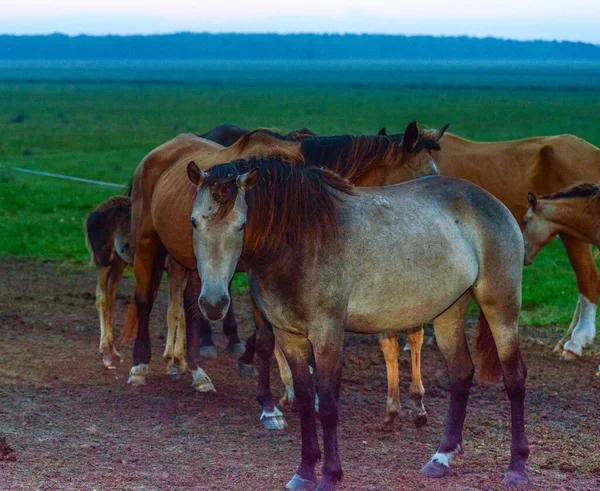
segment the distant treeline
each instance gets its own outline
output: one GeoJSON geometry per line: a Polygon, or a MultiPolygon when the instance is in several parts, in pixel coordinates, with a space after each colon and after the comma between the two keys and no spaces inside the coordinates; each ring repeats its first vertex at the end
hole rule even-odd
{"type": "Polygon", "coordinates": [[[548,59],[577,60],[600,60],[600,46],[590,44],[569,42],[530,41],[526,42],[489,38],[414,36],[387,35],[247,34],[178,33],[165,35],[105,36],[69,36],[61,34],[26,36],[0,35],[0,59],[11,60],[36,59],[52,60],[67,59],[268,59],[326,60],[347,59],[479,59],[541,60],[548,59]]]}

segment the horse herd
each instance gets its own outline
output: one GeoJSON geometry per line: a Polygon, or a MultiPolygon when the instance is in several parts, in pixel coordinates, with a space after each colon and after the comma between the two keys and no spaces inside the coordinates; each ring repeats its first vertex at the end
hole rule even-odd
{"type": "Polygon", "coordinates": [[[420,361],[424,323],[433,319],[437,342],[449,370],[451,399],[444,433],[438,450],[420,472],[427,477],[441,477],[447,472],[452,456],[461,450],[463,425],[474,368],[465,337],[464,322],[469,303],[474,300],[480,308],[477,347],[480,360],[479,380],[498,381],[502,375],[511,406],[512,435],[511,458],[504,482],[517,485],[527,482],[526,463],[529,451],[524,425],[525,367],[520,354],[518,332],[522,269],[557,233],[562,239],[577,277],[580,293],[571,327],[555,348],[565,358],[577,357],[594,339],[599,280],[589,244],[598,242],[598,187],[585,182],[600,182],[600,149],[569,134],[493,143],[472,142],[440,130],[420,130],[413,121],[402,134],[390,135],[319,137],[305,128],[283,136],[265,129],[248,131],[226,124],[202,135],[183,134],[151,151],[136,168],[128,195],[112,198],[92,212],[86,223],[86,235],[97,270],[96,302],[101,326],[100,349],[105,367],[112,368],[120,355],[113,344],[112,307],[118,284],[127,266],[133,266],[136,287],[121,334],[123,340],[136,336],[129,384],[146,384],[150,357],[149,316],[165,267],[169,278],[168,336],[164,355],[169,375],[175,378],[190,370],[197,391],[216,390],[201,366],[201,356],[216,356],[210,323],[222,321],[229,351],[243,353],[237,363],[240,374],[258,374],[257,398],[262,407],[261,419],[267,429],[283,429],[286,419],[274,402],[270,387],[270,364],[274,354],[286,389],[280,405],[291,404],[299,410],[302,438],[301,462],[286,489],[333,489],[342,477],[337,436],[344,331],[378,335],[388,371],[388,394],[385,422],[391,423],[400,410],[397,331],[406,330],[412,358],[411,402],[416,426],[426,424],[420,361]],[[247,271],[256,330],[244,346],[239,340],[229,287],[235,271],[247,271]],[[314,468],[321,457],[316,424],[316,404],[323,429],[323,466],[318,482],[314,468]]]}

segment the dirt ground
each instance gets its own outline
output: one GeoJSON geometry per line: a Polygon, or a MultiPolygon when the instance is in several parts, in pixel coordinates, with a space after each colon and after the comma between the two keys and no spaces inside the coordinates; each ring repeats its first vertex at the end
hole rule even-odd
{"type": "MultiPolygon", "coordinates": [[[[193,391],[190,377],[175,382],[166,377],[161,354],[164,346],[166,302],[164,292],[159,296],[152,325],[154,354],[149,385],[133,388],[126,383],[131,361],[131,346],[120,346],[125,361],[114,371],[104,370],[97,349],[99,334],[94,302],[95,277],[92,269],[80,270],[52,263],[0,258],[0,437],[7,437],[0,455],[0,489],[213,489],[258,490],[282,489],[295,470],[300,454],[299,415],[286,412],[289,428],[268,434],[259,421],[260,410],[254,398],[256,381],[237,376],[234,356],[224,351],[225,337],[220,331],[215,337],[220,356],[217,360],[207,360],[204,367],[216,386],[217,393],[199,394],[193,391]]],[[[423,370],[429,421],[425,428],[416,429],[405,411],[391,430],[382,426],[386,388],[384,361],[374,337],[350,335],[347,339],[342,399],[340,449],[345,474],[340,490],[429,489],[498,489],[509,460],[510,432],[508,402],[502,385],[474,385],[470,400],[464,438],[466,451],[452,466],[449,476],[440,481],[424,480],[418,472],[435,450],[441,436],[448,398],[445,368],[436,347],[424,347],[423,370]]],[[[561,362],[550,352],[557,330],[523,329],[524,356],[528,367],[527,426],[531,447],[529,466],[531,489],[600,489],[600,378],[593,375],[598,356],[588,356],[573,362],[561,362]]],[[[236,308],[242,339],[251,333],[251,320],[246,297],[239,297],[236,308]]],[[[121,323],[133,282],[126,277],[117,300],[116,325],[121,323]]],[[[409,353],[401,353],[403,403],[408,391],[410,368],[409,353]]],[[[283,388],[273,368],[274,392],[280,397],[283,388]]]]}

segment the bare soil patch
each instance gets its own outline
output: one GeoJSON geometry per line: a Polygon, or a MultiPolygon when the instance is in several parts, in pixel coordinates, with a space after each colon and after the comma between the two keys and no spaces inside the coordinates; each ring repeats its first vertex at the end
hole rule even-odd
{"type": "MultiPolygon", "coordinates": [[[[220,358],[206,361],[204,367],[216,386],[217,394],[198,394],[191,388],[191,376],[175,382],[167,378],[162,358],[166,328],[165,292],[160,293],[153,318],[153,355],[150,384],[136,389],[126,384],[131,361],[131,346],[120,346],[125,361],[113,371],[104,370],[97,349],[99,334],[94,302],[95,277],[92,269],[76,269],[59,264],[0,257],[0,437],[5,436],[0,452],[0,489],[219,489],[252,490],[282,489],[295,470],[300,454],[299,415],[286,411],[289,428],[268,434],[259,421],[260,409],[254,398],[257,381],[238,377],[234,356],[225,352],[225,337],[219,332],[215,337],[220,358]]],[[[348,335],[346,345],[341,416],[341,454],[345,475],[341,490],[428,489],[498,489],[508,463],[510,442],[509,405],[502,384],[473,386],[465,430],[465,454],[456,460],[448,477],[440,481],[425,480],[417,473],[435,450],[441,436],[448,400],[445,367],[436,347],[424,347],[423,367],[429,423],[417,430],[405,413],[391,430],[382,426],[386,389],[384,361],[374,337],[348,335]]],[[[527,426],[531,447],[530,467],[531,489],[600,489],[600,378],[592,375],[598,360],[592,355],[573,362],[563,362],[551,353],[554,331],[527,329],[523,333],[524,358],[528,366],[527,426]]],[[[252,327],[247,298],[240,294],[236,308],[242,338],[249,336],[252,327]]],[[[133,281],[124,279],[116,304],[116,327],[120,324],[129,300],[133,281]]],[[[410,356],[404,352],[401,357],[403,399],[409,392],[410,356]]],[[[273,376],[275,395],[283,394],[274,365],[273,376]]]]}

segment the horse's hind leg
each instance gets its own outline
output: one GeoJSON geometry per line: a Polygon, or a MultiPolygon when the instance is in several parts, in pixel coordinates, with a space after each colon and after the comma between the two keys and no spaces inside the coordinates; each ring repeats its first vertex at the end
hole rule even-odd
{"type": "MultiPolygon", "coordinates": [[[[483,315],[480,319],[480,339],[484,338],[486,322],[491,333],[490,340],[481,347],[478,339],[478,350],[482,353],[497,353],[487,365],[500,365],[506,390],[511,406],[511,430],[512,434],[510,463],[503,482],[508,485],[522,485],[528,482],[526,464],[529,454],[529,448],[524,426],[524,411],[525,383],[527,371],[520,352],[518,332],[518,318],[520,307],[520,301],[502,300],[489,303],[481,302],[476,291],[476,298],[479,302],[483,315]]],[[[488,370],[486,366],[486,356],[481,356],[481,378],[483,379],[486,372],[492,373],[497,370],[488,370]]]]}
{"type": "Polygon", "coordinates": [[[423,427],[427,422],[427,413],[423,402],[423,398],[425,391],[422,381],[421,370],[421,352],[424,341],[424,326],[421,326],[407,330],[407,337],[411,353],[411,367],[412,375],[410,387],[410,398],[412,406],[414,423],[416,427],[423,427]]]}
{"type": "Polygon", "coordinates": [[[573,319],[574,324],[570,337],[563,344],[563,356],[568,359],[581,356],[584,348],[593,342],[596,333],[595,322],[595,317],[599,293],[600,283],[590,245],[572,237],[561,235],[564,244],[571,264],[576,274],[578,287],[580,294],[578,302],[579,311],[578,319],[573,319]]]}
{"type": "Polygon", "coordinates": [[[455,454],[462,451],[462,435],[469,393],[474,372],[474,366],[468,348],[464,327],[464,320],[472,295],[468,292],[462,296],[446,311],[434,320],[434,329],[439,348],[446,362],[450,381],[450,403],[447,415],[443,437],[437,451],[430,460],[421,470],[421,474],[426,477],[438,478],[444,476],[449,468],[450,461],[455,454]]]}
{"type": "Polygon", "coordinates": [[[391,425],[394,421],[400,410],[399,369],[398,363],[399,351],[398,336],[396,332],[390,333],[383,333],[379,335],[379,342],[381,351],[383,352],[386,366],[387,375],[388,395],[386,403],[386,415],[384,419],[384,424],[391,425]]]}
{"type": "Polygon", "coordinates": [[[114,299],[116,295],[117,287],[126,266],[124,262],[116,256],[113,261],[109,266],[103,267],[97,266],[97,275],[98,281],[96,291],[96,307],[99,313],[101,334],[99,350],[103,357],[103,363],[106,368],[111,369],[115,368],[114,363],[115,359],[120,359],[121,356],[114,346],[112,323],[112,312],[114,299]]]}

